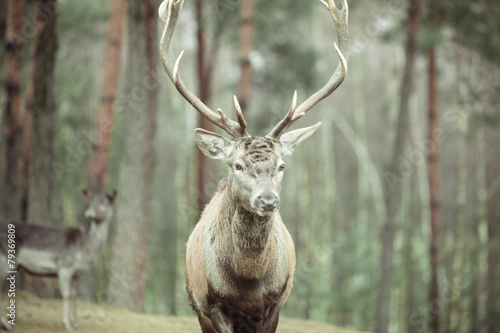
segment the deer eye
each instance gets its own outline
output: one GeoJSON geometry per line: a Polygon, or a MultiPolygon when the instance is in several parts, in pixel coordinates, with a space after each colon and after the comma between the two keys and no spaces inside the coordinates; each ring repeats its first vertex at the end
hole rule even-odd
{"type": "Polygon", "coordinates": [[[235,167],[235,170],[240,171],[244,170],[243,169],[242,165],[238,163],[236,163],[234,167],[235,167]]]}
{"type": "Polygon", "coordinates": [[[278,171],[284,171],[285,167],[285,164],[281,164],[278,169],[280,170],[278,171]]]}

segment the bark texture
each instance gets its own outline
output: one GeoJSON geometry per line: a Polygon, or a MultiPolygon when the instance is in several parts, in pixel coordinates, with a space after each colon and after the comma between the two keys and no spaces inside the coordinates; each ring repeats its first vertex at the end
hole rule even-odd
{"type": "Polygon", "coordinates": [[[101,94],[101,98],[98,113],[97,125],[95,130],[93,150],[91,160],[88,167],[90,182],[90,188],[95,191],[103,191],[106,185],[108,170],[110,151],[112,140],[112,134],[115,104],[117,97],[120,79],[121,67],[123,36],[127,13],[127,4],[128,0],[112,0],[111,5],[110,16],[108,24],[107,38],[103,63],[103,80],[101,94]]]}
{"type": "MultiPolygon", "coordinates": [[[[210,107],[212,100],[212,76],[213,68],[212,63],[208,49],[206,38],[204,5],[202,0],[196,0],[197,35],[198,48],[197,53],[197,64],[198,88],[200,100],[210,107]]],[[[197,198],[198,209],[200,213],[209,201],[212,194],[207,188],[210,171],[214,168],[208,157],[203,154],[200,150],[196,148],[198,165],[197,184],[198,200],[197,198]]],[[[204,117],[200,115],[198,127],[211,131],[213,131],[213,125],[204,117]]]]}
{"type": "Polygon", "coordinates": [[[429,323],[431,332],[435,333],[439,333],[439,296],[438,273],[438,254],[440,235],[440,180],[439,157],[439,142],[436,138],[436,134],[439,129],[438,104],[437,88],[436,83],[436,69],[435,48],[432,47],[428,60],[428,149],[427,162],[430,204],[430,226],[431,234],[429,254],[430,262],[431,278],[429,286],[429,301],[432,306],[432,311],[433,315],[429,323]]]}
{"type": "Polygon", "coordinates": [[[3,117],[4,121],[5,151],[5,165],[2,207],[3,217],[11,219],[22,219],[23,178],[23,158],[22,151],[23,147],[22,126],[22,71],[21,64],[22,50],[24,45],[23,26],[23,17],[25,5],[24,0],[7,0],[5,51],[4,60],[6,100],[3,117]]]}
{"type": "Polygon", "coordinates": [[[124,116],[125,126],[124,150],[119,172],[119,187],[120,191],[116,217],[118,222],[113,243],[109,288],[108,293],[109,303],[138,312],[143,312],[147,277],[148,251],[148,240],[151,206],[151,195],[153,164],[153,151],[158,83],[156,73],[157,40],[156,35],[157,10],[156,1],[150,0],[129,0],[128,18],[128,55],[125,76],[126,85],[125,90],[128,102],[124,116]]]}
{"type": "MultiPolygon", "coordinates": [[[[440,179],[439,156],[439,140],[437,140],[437,134],[439,130],[438,97],[437,87],[436,48],[433,44],[428,57],[428,71],[427,75],[428,81],[427,85],[428,91],[428,135],[427,140],[428,144],[427,161],[430,207],[430,228],[431,232],[429,253],[431,277],[429,287],[429,304],[432,304],[432,316],[429,322],[431,332],[435,333],[439,333],[440,329],[440,320],[439,315],[441,311],[440,306],[440,301],[438,277],[440,236],[441,215],[440,208],[440,179]]],[[[429,10],[431,14],[431,19],[433,26],[437,25],[437,19],[434,0],[429,0],[429,10]]]]}
{"type": "Polygon", "coordinates": [[[253,48],[254,43],[255,21],[255,0],[243,0],[241,5],[240,18],[240,37],[239,41],[240,53],[240,70],[241,72],[238,84],[237,91],[239,102],[244,113],[247,109],[251,95],[252,81],[252,68],[249,56],[253,48]]]}
{"type": "Polygon", "coordinates": [[[57,0],[41,0],[38,4],[36,17],[39,30],[38,36],[35,40],[32,74],[34,91],[33,118],[33,129],[32,136],[31,156],[29,160],[29,201],[28,220],[48,225],[52,223],[52,206],[53,190],[52,178],[53,173],[52,164],[54,157],[53,147],[55,124],[56,107],[54,99],[54,77],[56,62],[57,47],[58,47],[56,26],[57,10],[57,0]]]}
{"type": "Polygon", "coordinates": [[[397,228],[397,221],[401,200],[401,192],[403,177],[400,171],[401,167],[401,158],[405,152],[405,148],[408,140],[409,124],[409,104],[412,87],[413,72],[420,15],[421,0],[411,0],[409,5],[407,38],[405,50],[406,54],[406,63],[400,93],[400,101],[396,133],[392,154],[385,175],[385,200],[387,212],[387,218],[382,230],[381,239],[382,246],[381,259],[381,276],[376,316],[377,320],[377,325],[376,332],[381,333],[387,333],[389,328],[390,318],[391,290],[394,267],[393,268],[394,239],[397,228]]]}

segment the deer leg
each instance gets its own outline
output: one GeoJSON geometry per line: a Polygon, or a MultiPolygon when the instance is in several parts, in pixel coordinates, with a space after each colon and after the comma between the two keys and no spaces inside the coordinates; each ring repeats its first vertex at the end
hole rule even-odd
{"type": "Polygon", "coordinates": [[[78,326],[76,322],[76,317],[77,299],[77,295],[76,282],[76,278],[73,278],[72,280],[70,298],[70,321],[71,325],[74,329],[78,329],[78,326]]]}
{"type": "Polygon", "coordinates": [[[210,318],[212,322],[213,326],[218,333],[233,333],[233,323],[223,312],[219,305],[214,305],[211,310],[211,313],[210,318]]]}
{"type": "Polygon", "coordinates": [[[200,326],[202,331],[202,333],[217,333],[212,324],[211,320],[203,314],[202,313],[198,313],[198,317],[200,326]]]}
{"type": "Polygon", "coordinates": [[[8,323],[7,316],[4,310],[4,307],[1,303],[1,290],[3,285],[6,280],[7,276],[7,268],[8,263],[7,258],[4,253],[0,253],[0,267],[2,268],[0,274],[0,321],[3,326],[6,330],[11,331],[13,330],[12,326],[8,323]]]}
{"type": "Polygon", "coordinates": [[[268,316],[265,320],[261,331],[257,331],[260,332],[272,333],[276,332],[279,320],[279,313],[278,306],[274,304],[270,311],[268,316]]]}
{"type": "Polygon", "coordinates": [[[64,269],[60,269],[58,273],[59,285],[60,289],[63,299],[63,316],[62,320],[66,330],[69,331],[73,331],[73,327],[72,327],[69,315],[70,313],[70,301],[72,284],[71,282],[73,274],[72,270],[64,269]]]}

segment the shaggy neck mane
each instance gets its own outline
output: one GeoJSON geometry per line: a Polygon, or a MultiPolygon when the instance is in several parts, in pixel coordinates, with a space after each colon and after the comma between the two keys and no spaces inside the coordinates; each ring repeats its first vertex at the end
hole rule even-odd
{"type": "Polygon", "coordinates": [[[218,206],[210,208],[218,211],[217,226],[217,235],[223,235],[217,239],[219,249],[222,251],[229,251],[232,258],[232,262],[233,270],[242,276],[253,277],[257,278],[266,272],[273,253],[274,245],[272,234],[274,227],[276,217],[273,215],[269,217],[261,217],[254,213],[249,212],[238,207],[237,203],[231,197],[227,185],[227,180],[221,182],[218,193],[213,197],[218,206]]]}
{"type": "Polygon", "coordinates": [[[219,223],[222,232],[226,233],[231,229],[234,244],[243,250],[256,251],[262,251],[266,245],[273,225],[274,215],[267,217],[262,217],[255,213],[247,211],[236,203],[229,192],[227,184],[227,179],[224,179],[219,186],[219,191],[217,195],[221,195],[220,206],[221,204],[219,223]]]}

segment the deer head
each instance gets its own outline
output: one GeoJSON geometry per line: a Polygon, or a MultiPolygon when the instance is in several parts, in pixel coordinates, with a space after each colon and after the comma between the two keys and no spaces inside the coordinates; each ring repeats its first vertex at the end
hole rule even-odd
{"type": "Polygon", "coordinates": [[[82,194],[86,199],[88,203],[84,213],[84,216],[88,219],[96,222],[100,222],[108,218],[111,213],[113,204],[116,198],[117,194],[116,190],[109,194],[104,193],[94,194],[88,189],[82,189],[82,194]]]}
{"type": "Polygon", "coordinates": [[[295,146],[308,137],[318,128],[320,123],[310,127],[285,133],[279,140],[268,137],[241,137],[232,142],[217,134],[200,129],[195,130],[195,140],[199,148],[210,158],[223,160],[229,166],[228,189],[229,193],[238,206],[249,212],[254,212],[261,216],[269,216],[279,208],[279,196],[285,163],[282,158],[292,152],[295,146]]]}
{"type": "Polygon", "coordinates": [[[211,122],[222,129],[234,138],[233,142],[217,134],[200,129],[195,129],[195,140],[199,148],[209,157],[225,161],[230,170],[228,184],[230,192],[236,202],[247,211],[255,212],[261,216],[267,216],[278,209],[280,186],[284,168],[283,157],[292,153],[293,149],[301,142],[310,136],[322,123],[318,123],[313,126],[284,133],[286,129],[306,114],[309,110],[339,87],[344,80],[347,72],[348,50],[348,6],[346,0],[342,0],[342,9],[338,9],[333,0],[320,1],[327,8],[335,22],[337,31],[340,48],[334,43],[340,62],[327,84],[297,107],[297,92],[294,93],[290,110],[282,120],[264,137],[254,137],[250,136],[241,108],[235,95],[234,100],[237,118],[237,122],[229,119],[223,111],[219,108],[216,113],[207,106],[186,87],[179,75],[179,66],[184,50],[173,64],[169,57],[170,44],[184,0],[164,0],[159,9],[159,16],[165,26],[160,45],[160,53],[165,70],[180,93],[193,107],[211,122]]]}

